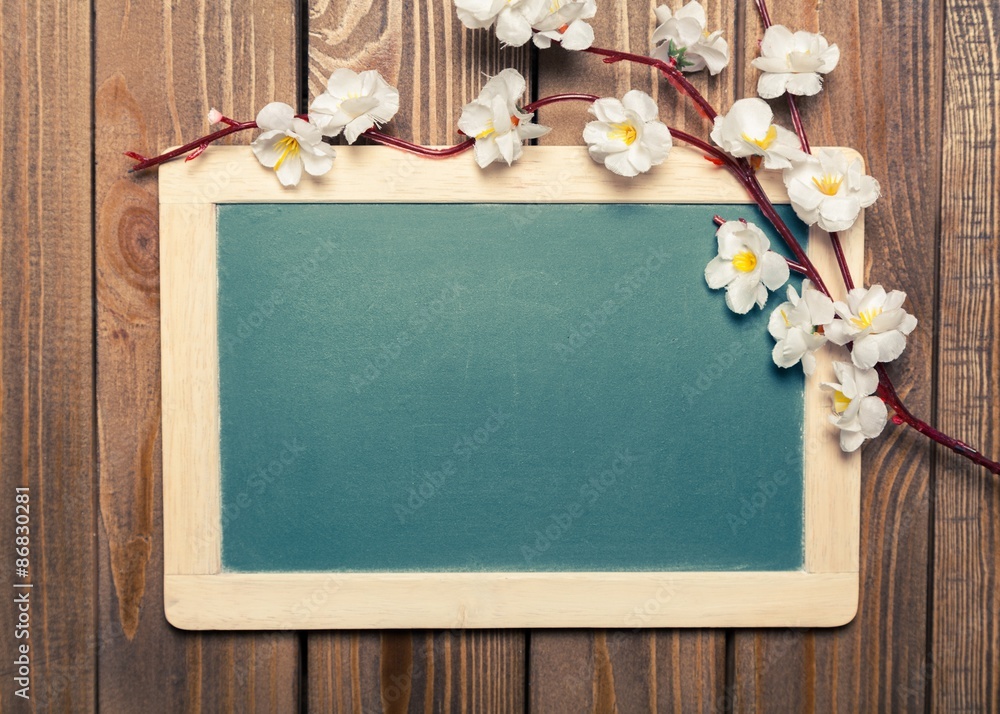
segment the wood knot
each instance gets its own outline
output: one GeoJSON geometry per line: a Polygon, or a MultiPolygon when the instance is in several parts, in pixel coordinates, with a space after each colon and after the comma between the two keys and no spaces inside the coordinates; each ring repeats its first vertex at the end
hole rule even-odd
{"type": "Polygon", "coordinates": [[[158,282],[159,255],[158,250],[158,225],[155,213],[140,207],[132,206],[125,209],[120,215],[118,226],[119,248],[129,273],[135,274],[140,288],[155,287],[158,282]]]}

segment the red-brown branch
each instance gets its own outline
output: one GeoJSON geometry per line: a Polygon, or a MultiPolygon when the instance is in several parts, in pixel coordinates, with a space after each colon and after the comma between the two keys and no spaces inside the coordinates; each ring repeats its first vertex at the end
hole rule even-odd
{"type": "Polygon", "coordinates": [[[709,121],[713,121],[719,114],[713,107],[684,75],[674,62],[667,63],[652,57],[596,47],[591,47],[583,51],[604,57],[604,62],[609,64],[621,61],[628,61],[656,68],[667,78],[668,82],[680,92],[687,95],[693,102],[697,110],[709,121]]]}

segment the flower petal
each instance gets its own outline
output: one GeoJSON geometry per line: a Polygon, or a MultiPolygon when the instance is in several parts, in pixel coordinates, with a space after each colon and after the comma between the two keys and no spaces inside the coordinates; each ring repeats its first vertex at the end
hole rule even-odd
{"type": "MultiPolygon", "coordinates": [[[[853,349],[851,353],[853,363],[860,369],[871,369],[878,363],[879,353],[879,347],[876,341],[872,340],[870,335],[866,335],[855,339],[853,345],[853,349]]],[[[830,340],[834,341],[831,335],[830,340]]]]}
{"type": "Polygon", "coordinates": [[[785,73],[779,73],[763,72],[758,79],[757,91],[759,96],[764,99],[773,99],[778,97],[786,92],[786,88],[793,75],[785,73]]]}
{"type": "Polygon", "coordinates": [[[746,274],[740,274],[727,285],[726,302],[731,310],[739,314],[746,314],[758,301],[758,291],[759,283],[754,280],[746,274]]]}
{"type": "Polygon", "coordinates": [[[321,144],[315,147],[303,147],[300,155],[305,171],[313,176],[319,176],[325,174],[332,168],[335,156],[334,148],[326,144],[321,144]]]}
{"type": "Polygon", "coordinates": [[[706,267],[705,272],[705,278],[709,287],[713,289],[720,289],[724,287],[734,280],[737,276],[738,272],[733,265],[732,262],[717,256],[710,261],[706,267]]]}
{"type": "Polygon", "coordinates": [[[604,159],[605,166],[614,173],[621,176],[630,177],[636,176],[639,172],[629,159],[628,153],[624,151],[620,152],[609,153],[604,159]]]}
{"type": "Polygon", "coordinates": [[[561,45],[564,49],[578,51],[585,50],[592,46],[595,37],[593,28],[588,24],[580,19],[571,23],[567,29],[562,34],[561,45]]]}
{"type": "Polygon", "coordinates": [[[800,73],[792,75],[788,80],[786,85],[787,91],[791,94],[801,96],[813,96],[819,93],[822,88],[822,81],[821,76],[817,73],[814,72],[810,73],[800,73]]]}
{"type": "Polygon", "coordinates": [[[303,167],[301,157],[289,155],[280,165],[276,170],[276,174],[280,182],[284,186],[294,186],[298,184],[301,178],[303,167]]]}
{"type": "Polygon", "coordinates": [[[621,103],[624,109],[634,112],[641,118],[643,122],[647,122],[656,120],[658,116],[658,107],[649,94],[639,90],[631,90],[624,95],[621,103]]]}
{"type": "Polygon", "coordinates": [[[266,131],[275,130],[288,131],[291,127],[295,113],[293,109],[290,105],[280,102],[271,102],[264,106],[258,113],[256,118],[256,122],[259,128],[266,131]]]}
{"type": "Polygon", "coordinates": [[[500,159],[500,151],[493,136],[482,139],[477,139],[474,145],[474,153],[477,163],[481,168],[485,168],[492,163],[500,159]]]}
{"type": "Polygon", "coordinates": [[[767,251],[761,257],[761,277],[762,281],[767,288],[773,291],[778,289],[787,282],[790,276],[789,266],[785,258],[772,251],[767,251]]]}
{"type": "MultiPolygon", "coordinates": [[[[523,15],[509,8],[505,8],[498,16],[496,24],[496,36],[507,46],[523,46],[532,36],[532,26],[523,15]]],[[[520,91],[517,96],[521,95],[520,91]]]]}
{"type": "Polygon", "coordinates": [[[884,402],[880,398],[873,396],[868,396],[861,399],[861,407],[858,413],[858,418],[861,428],[861,433],[868,438],[874,438],[881,434],[887,422],[887,408],[884,402]]]}

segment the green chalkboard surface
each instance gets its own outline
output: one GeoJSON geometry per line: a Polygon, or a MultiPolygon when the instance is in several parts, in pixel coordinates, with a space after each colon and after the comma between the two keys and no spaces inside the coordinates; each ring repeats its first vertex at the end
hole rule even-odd
{"type": "MultiPolygon", "coordinates": [[[[799,370],[778,370],[771,361],[766,309],[741,317],[728,312],[722,294],[706,288],[703,269],[715,253],[713,214],[767,223],[749,205],[427,204],[237,204],[218,206],[220,393],[222,481],[222,564],[229,571],[413,571],[795,570],[803,563],[803,379],[799,370]]],[[[807,231],[787,208],[778,209],[805,242],[807,231]]]]}

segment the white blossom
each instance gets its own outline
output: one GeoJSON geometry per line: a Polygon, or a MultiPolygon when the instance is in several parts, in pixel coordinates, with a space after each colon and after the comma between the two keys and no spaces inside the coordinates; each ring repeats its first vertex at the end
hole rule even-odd
{"type": "Polygon", "coordinates": [[[761,44],[761,56],[753,60],[752,65],[762,71],[758,84],[758,94],[765,99],[773,99],[785,93],[808,96],[816,95],[822,88],[822,74],[827,74],[837,66],[840,56],[838,45],[830,45],[822,35],[803,31],[792,32],[782,25],[773,25],[765,31],[761,44]]]}
{"type": "Polygon", "coordinates": [[[730,155],[737,157],[759,157],[766,169],[785,169],[792,167],[792,161],[803,161],[808,157],[800,148],[798,139],[794,133],[772,123],[773,113],[767,102],[757,98],[747,98],[736,101],[727,114],[716,117],[711,136],[712,140],[730,155]]]}
{"type": "Polygon", "coordinates": [[[595,0],[538,0],[539,10],[532,22],[534,44],[541,49],[549,48],[553,40],[559,42],[564,49],[577,51],[587,49],[594,43],[594,29],[585,21],[594,17],[597,9],[595,0]]]}
{"type": "Polygon", "coordinates": [[[705,270],[706,281],[711,289],[726,288],[726,303],[731,310],[739,314],[746,314],[755,304],[762,309],[766,303],[768,290],[776,290],[789,279],[789,268],[786,259],[770,250],[770,243],[767,237],[755,224],[738,221],[727,221],[717,230],[718,255],[710,261],[705,270]]]}
{"type": "Polygon", "coordinates": [[[668,63],[672,57],[680,70],[687,72],[699,71],[707,67],[712,75],[718,74],[729,63],[729,50],[727,42],[722,36],[722,30],[707,32],[707,19],[705,10],[697,0],[692,0],[674,13],[666,6],[657,7],[654,11],[659,25],[655,30],[652,39],[654,50],[652,56],[668,63]]]}
{"type": "Polygon", "coordinates": [[[672,146],[672,138],[666,125],[658,121],[658,108],[649,95],[638,90],[631,90],[620,100],[613,98],[605,98],[595,101],[589,111],[598,119],[587,124],[582,135],[589,147],[590,156],[616,174],[631,177],[649,170],[652,166],[661,164],[666,158],[672,146]]]}
{"type": "Polygon", "coordinates": [[[791,168],[784,170],[783,177],[793,208],[800,219],[808,225],[818,224],[820,228],[829,232],[847,230],[856,222],[862,210],[873,204],[881,194],[878,180],[864,174],[861,160],[857,158],[850,160],[843,152],[820,150],[815,155],[793,163],[791,168]]]}
{"type": "Polygon", "coordinates": [[[524,45],[533,35],[532,24],[539,12],[539,3],[534,0],[455,0],[458,18],[469,29],[487,29],[495,25],[497,37],[506,45],[515,46],[524,45]]]}
{"type": "Polygon", "coordinates": [[[342,130],[348,142],[353,144],[362,133],[374,127],[379,127],[395,115],[399,107],[399,92],[389,85],[377,71],[373,70],[356,73],[349,69],[342,68],[334,71],[329,78],[326,90],[314,100],[310,107],[310,117],[321,129],[325,136],[337,136],[342,130]]]}
{"type": "Polygon", "coordinates": [[[311,175],[317,176],[327,173],[332,166],[335,155],[334,149],[323,141],[320,129],[308,121],[296,117],[291,105],[273,101],[261,109],[256,118],[256,123],[263,132],[252,142],[251,149],[264,167],[273,168],[281,184],[285,186],[293,186],[299,183],[303,169],[311,175]]]}
{"type": "Polygon", "coordinates": [[[853,364],[842,362],[835,362],[833,366],[838,382],[824,383],[823,387],[833,391],[835,413],[829,416],[830,422],[840,429],[840,444],[843,451],[848,452],[856,451],[866,439],[877,437],[883,430],[887,422],[887,409],[885,404],[878,396],[873,396],[878,386],[878,375],[874,369],[860,369],[853,364]]]}
{"type": "Polygon", "coordinates": [[[801,362],[804,373],[808,376],[814,372],[816,363],[814,352],[827,343],[827,338],[821,328],[834,320],[835,314],[833,302],[828,296],[812,287],[810,280],[803,280],[801,297],[791,284],[787,289],[788,300],[777,307],[770,316],[768,330],[776,342],[771,356],[778,367],[787,368],[801,362]]]}
{"type": "Polygon", "coordinates": [[[892,361],[901,355],[906,346],[906,338],[916,327],[918,319],[901,308],[907,295],[903,292],[894,290],[887,294],[882,286],[877,284],[868,289],[857,287],[848,293],[847,302],[834,302],[834,308],[839,317],[825,327],[825,332],[830,341],[838,345],[852,344],[852,361],[860,369],[870,369],[878,363],[892,361]]]}
{"type": "Polygon", "coordinates": [[[464,106],[458,124],[459,129],[468,136],[475,139],[474,153],[477,163],[483,168],[496,161],[504,161],[509,165],[522,155],[522,141],[545,135],[551,129],[531,122],[534,114],[520,112],[516,103],[526,89],[525,79],[514,69],[506,69],[488,81],[477,99],[464,106]]]}

